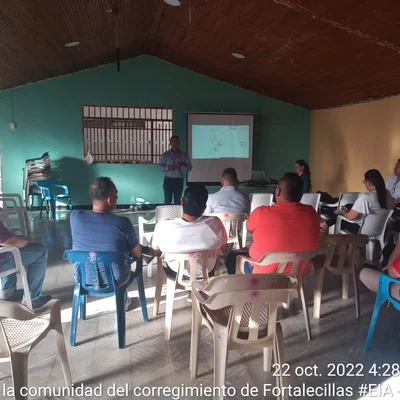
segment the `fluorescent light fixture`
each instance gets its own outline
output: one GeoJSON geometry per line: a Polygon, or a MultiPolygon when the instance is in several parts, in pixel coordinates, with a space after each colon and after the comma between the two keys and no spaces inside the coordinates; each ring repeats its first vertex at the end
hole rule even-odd
{"type": "Polygon", "coordinates": [[[165,3],[172,6],[176,7],[181,5],[181,4],[180,0],[164,0],[165,3]]]}
{"type": "Polygon", "coordinates": [[[67,43],[66,42],[65,47],[69,48],[71,47],[75,47],[79,45],[81,43],[78,41],[75,41],[71,42],[67,43]]]}
{"type": "Polygon", "coordinates": [[[245,56],[239,53],[232,53],[232,56],[238,59],[244,59],[245,57],[245,56]]]}

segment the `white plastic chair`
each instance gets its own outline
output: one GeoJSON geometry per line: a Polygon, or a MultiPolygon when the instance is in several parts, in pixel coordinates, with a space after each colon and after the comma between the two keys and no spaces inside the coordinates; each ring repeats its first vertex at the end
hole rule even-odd
{"type": "MultiPolygon", "coordinates": [[[[0,247],[0,254],[7,253],[12,253],[14,260],[15,268],[6,271],[2,271],[0,264],[0,278],[19,272],[21,274],[21,278],[26,302],[28,308],[32,310],[33,309],[32,304],[30,292],[27,278],[27,274],[24,266],[23,266],[20,254],[19,249],[15,247],[0,247]]],[[[0,286],[1,288],[1,281],[0,286]]]]}
{"type": "Polygon", "coordinates": [[[250,201],[250,213],[251,213],[257,208],[261,206],[271,206],[273,202],[273,194],[269,193],[251,193],[249,197],[250,201]]]}
{"type": "Polygon", "coordinates": [[[9,218],[8,207],[6,202],[3,202],[1,206],[0,215],[0,221],[5,227],[11,231],[11,226],[9,218]]]}
{"type": "Polygon", "coordinates": [[[17,215],[19,222],[21,234],[25,237],[27,235],[28,225],[28,219],[26,207],[24,206],[21,195],[14,193],[2,193],[0,196],[0,200],[3,204],[3,209],[0,216],[0,220],[9,228],[11,228],[9,218],[10,215],[17,215]],[[8,203],[12,203],[12,207],[10,207],[8,203]]]}
{"type": "Polygon", "coordinates": [[[379,210],[375,210],[368,214],[360,220],[356,221],[349,221],[342,216],[338,216],[334,229],[334,234],[350,234],[347,230],[341,228],[341,222],[344,220],[350,222],[360,222],[360,229],[359,234],[367,235],[369,237],[369,241],[366,247],[366,260],[373,260],[373,254],[375,242],[379,241],[382,250],[385,246],[385,233],[388,222],[393,214],[393,210],[385,209],[381,209],[379,210]]]}
{"type": "Polygon", "coordinates": [[[60,301],[54,299],[49,302],[37,312],[50,311],[50,318],[39,317],[20,303],[0,301],[0,362],[5,362],[9,361],[11,364],[15,400],[27,400],[29,396],[23,396],[20,392],[21,388],[28,388],[28,361],[29,353],[51,330],[55,331],[57,347],[63,371],[65,382],[67,387],[71,387],[72,383],[61,322],[61,305],[60,301]]]}
{"type": "MultiPolygon", "coordinates": [[[[360,192],[344,192],[340,194],[339,199],[336,203],[328,203],[320,202],[320,207],[323,206],[329,207],[336,208],[336,210],[340,210],[341,208],[347,204],[354,204],[355,202],[358,198],[360,194],[360,192]]],[[[325,219],[325,220],[330,218],[330,216],[323,214],[321,214],[321,218],[325,219]]]]}
{"type": "MultiPolygon", "coordinates": [[[[226,369],[228,350],[235,349],[246,349],[263,348],[264,352],[263,368],[265,372],[271,372],[271,356],[274,356],[274,363],[281,365],[285,362],[283,334],[280,324],[277,320],[277,308],[280,303],[297,296],[297,279],[289,275],[275,274],[261,274],[256,276],[248,275],[237,275],[223,276],[213,279],[206,288],[197,281],[192,284],[193,301],[192,314],[192,327],[190,357],[190,369],[192,379],[196,379],[197,375],[199,344],[202,323],[212,332],[214,339],[214,388],[222,388],[225,383],[226,369]]],[[[277,374],[277,385],[281,390],[286,386],[286,377],[281,374],[277,374]]],[[[213,400],[223,400],[223,396],[217,389],[213,400]]],[[[281,398],[288,399],[287,395],[281,398]]]]}
{"type": "MultiPolygon", "coordinates": [[[[311,340],[311,334],[308,310],[303,287],[304,270],[310,262],[311,258],[313,252],[309,251],[310,252],[291,253],[277,252],[265,254],[259,261],[255,261],[248,257],[239,254],[236,259],[236,274],[244,274],[244,263],[249,261],[252,265],[263,266],[267,266],[275,264],[278,264],[278,268],[276,269],[276,273],[282,273],[282,275],[290,262],[291,264],[289,274],[296,276],[298,280],[298,288],[301,299],[305,322],[308,341],[311,340]]],[[[289,300],[283,304],[290,304],[289,300]]]]}
{"type": "Polygon", "coordinates": [[[319,193],[306,193],[302,195],[300,202],[301,203],[307,205],[311,205],[316,211],[317,213],[319,210],[319,206],[321,194],[319,193]]]}
{"type": "Polygon", "coordinates": [[[225,228],[228,239],[228,244],[232,243],[234,248],[241,249],[246,246],[247,232],[246,225],[246,221],[249,216],[245,213],[234,213],[225,212],[221,213],[212,213],[208,216],[214,216],[219,218],[222,222],[225,228]]]}
{"type": "Polygon", "coordinates": [[[367,235],[358,235],[351,234],[347,235],[322,235],[321,238],[320,246],[312,260],[314,268],[315,279],[314,284],[314,299],[313,314],[314,318],[319,319],[322,299],[322,291],[325,271],[329,271],[333,275],[342,275],[342,299],[348,299],[349,289],[349,281],[350,275],[352,275],[356,310],[356,317],[359,318],[360,314],[360,310],[358,290],[358,279],[356,271],[359,265],[359,247],[367,244],[369,239],[367,235]]]}
{"type": "MultiPolygon", "coordinates": [[[[139,216],[138,220],[139,230],[139,243],[147,247],[150,243],[152,238],[153,232],[144,232],[144,225],[154,225],[158,222],[162,220],[167,220],[181,217],[183,211],[181,205],[166,205],[156,207],[155,211],[155,215],[151,220],[147,220],[143,217],[139,216]]],[[[152,276],[152,261],[147,267],[147,276],[150,277],[152,276]]]]}
{"type": "MultiPolygon", "coordinates": [[[[165,273],[163,266],[164,253],[157,261],[157,277],[153,311],[153,316],[156,317],[159,311],[163,282],[166,277],[166,303],[164,340],[168,341],[170,340],[171,332],[174,297],[176,290],[183,290],[190,291],[192,282],[197,280],[207,284],[209,281],[209,273],[207,268],[207,262],[209,258],[208,252],[196,252],[198,253],[178,254],[173,254],[176,259],[179,263],[179,268],[177,273],[175,279],[165,273]],[[202,265],[202,278],[198,279],[196,275],[198,263],[200,261],[202,265]],[[190,271],[190,277],[184,276],[185,265],[187,265],[190,271]]],[[[214,268],[214,274],[219,276],[219,265],[220,261],[218,256],[216,260],[216,264],[214,268]]]]}

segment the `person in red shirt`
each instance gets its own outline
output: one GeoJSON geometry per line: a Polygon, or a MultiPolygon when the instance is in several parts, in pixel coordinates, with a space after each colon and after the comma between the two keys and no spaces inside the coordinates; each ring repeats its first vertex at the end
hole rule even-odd
{"type": "MultiPolygon", "coordinates": [[[[272,206],[263,206],[255,209],[247,221],[247,227],[248,231],[253,233],[253,241],[249,248],[248,256],[252,259],[256,261],[260,260],[266,253],[273,252],[301,252],[315,250],[319,245],[319,218],[313,207],[308,205],[304,205],[300,203],[303,192],[303,180],[296,173],[286,173],[280,180],[276,189],[276,204],[272,206]]],[[[275,273],[277,268],[276,264],[266,266],[255,266],[252,268],[246,265],[246,272],[259,273],[275,273]]],[[[225,263],[229,273],[235,273],[236,265],[236,255],[240,253],[233,252],[228,255],[225,263]]],[[[309,265],[305,268],[304,273],[308,273],[309,265]]],[[[289,264],[285,272],[289,272],[290,268],[289,264]]]]}

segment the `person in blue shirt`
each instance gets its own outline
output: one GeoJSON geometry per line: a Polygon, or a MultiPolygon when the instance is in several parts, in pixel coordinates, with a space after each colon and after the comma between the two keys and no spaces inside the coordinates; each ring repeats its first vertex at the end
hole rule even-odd
{"type": "Polygon", "coordinates": [[[180,142],[178,136],[172,136],[170,139],[170,150],[166,152],[161,156],[159,164],[160,169],[164,174],[164,182],[163,186],[164,192],[164,204],[169,205],[172,203],[179,206],[182,194],[185,174],[192,170],[192,164],[186,152],[180,150],[180,142]]]}
{"type": "MultiPolygon", "coordinates": [[[[127,217],[117,216],[111,213],[116,207],[118,196],[118,192],[116,187],[110,178],[106,177],[97,177],[90,186],[89,193],[92,203],[92,211],[75,210],[71,212],[70,220],[72,239],[72,250],[84,251],[124,252],[133,257],[139,258],[142,254],[142,250],[148,249],[140,245],[131,222],[127,217]]],[[[130,262],[123,265],[113,265],[112,267],[117,286],[121,286],[129,280],[130,276],[130,262]]],[[[99,267],[99,273],[100,283],[106,282],[105,270],[99,267]]],[[[79,282],[79,268],[74,265],[74,277],[76,282],[79,282]]],[[[90,272],[88,267],[86,273],[86,278],[87,282],[91,282],[90,272]]]]}
{"type": "Polygon", "coordinates": [[[308,165],[303,159],[300,159],[295,162],[295,170],[298,175],[302,178],[303,182],[303,193],[309,193],[311,190],[311,174],[310,169],[308,165]]]}

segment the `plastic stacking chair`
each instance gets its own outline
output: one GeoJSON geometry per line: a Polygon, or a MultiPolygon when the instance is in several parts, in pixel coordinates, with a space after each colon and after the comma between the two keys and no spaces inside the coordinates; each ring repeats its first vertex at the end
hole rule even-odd
{"type": "Polygon", "coordinates": [[[53,180],[49,179],[47,180],[43,180],[36,183],[39,188],[40,188],[42,197],[41,200],[40,213],[40,217],[42,217],[42,211],[43,203],[45,203],[47,214],[50,206],[52,220],[56,220],[56,201],[66,201],[71,212],[72,210],[72,206],[68,186],[59,184],[56,184],[53,180]],[[60,188],[64,190],[64,192],[60,194],[53,193],[55,188],[60,188]]]}
{"type": "Polygon", "coordinates": [[[0,196],[0,202],[3,202],[3,209],[1,212],[0,220],[4,222],[7,227],[11,228],[9,218],[10,215],[17,215],[20,227],[20,231],[23,236],[27,236],[28,228],[28,219],[26,207],[24,206],[21,195],[14,193],[2,193],[0,196]],[[11,207],[6,203],[12,203],[12,207],[11,207]]]}
{"type": "Polygon", "coordinates": [[[228,239],[228,244],[232,243],[235,249],[242,249],[246,244],[247,232],[246,225],[246,221],[249,216],[245,213],[235,213],[224,212],[220,213],[212,213],[208,216],[214,216],[219,218],[222,222],[225,228],[228,239]]]}
{"type": "MultiPolygon", "coordinates": [[[[155,211],[155,215],[151,220],[147,220],[143,217],[139,216],[138,220],[139,230],[139,243],[147,247],[150,243],[152,238],[153,232],[144,232],[144,225],[154,225],[158,222],[162,220],[168,220],[181,217],[183,210],[181,205],[165,205],[156,207],[155,211]]],[[[152,267],[153,263],[152,262],[147,265],[147,276],[152,278],[152,267]]]]}
{"type": "MultiPolygon", "coordinates": [[[[365,235],[369,236],[369,241],[366,245],[366,260],[373,260],[373,254],[375,243],[377,240],[380,244],[382,250],[385,246],[385,234],[387,225],[393,213],[393,210],[383,209],[379,209],[381,210],[376,210],[368,214],[360,220],[356,221],[349,221],[350,222],[356,222],[360,223],[360,229],[359,233],[365,235]]],[[[348,234],[349,232],[341,228],[341,221],[344,220],[348,221],[347,219],[342,216],[338,216],[334,229],[334,234],[348,234]]]]}
{"type": "MultiPolygon", "coordinates": [[[[175,278],[173,278],[165,273],[162,263],[165,256],[164,254],[157,261],[157,277],[153,312],[153,316],[156,317],[159,311],[159,307],[164,279],[165,276],[167,286],[164,338],[166,341],[170,341],[171,332],[174,301],[174,297],[176,290],[191,290],[191,283],[195,281],[199,281],[207,284],[209,281],[209,275],[207,267],[209,256],[209,252],[196,252],[198,253],[178,254],[173,254],[176,259],[179,263],[179,269],[175,278]],[[197,276],[197,268],[200,261],[202,265],[202,278],[198,279],[197,276]],[[184,276],[185,265],[188,265],[190,276],[184,276]]],[[[220,262],[219,255],[216,260],[216,264],[214,268],[214,276],[219,275],[220,262]]]]}
{"type": "MultiPolygon", "coordinates": [[[[320,206],[330,207],[332,208],[336,208],[336,210],[340,210],[341,208],[347,204],[354,204],[355,202],[358,198],[360,194],[360,192],[344,192],[340,194],[339,199],[336,203],[326,203],[320,202],[320,206]]],[[[321,218],[325,220],[331,218],[331,216],[327,215],[321,213],[321,218]]]]}
{"type": "Polygon", "coordinates": [[[8,207],[6,202],[3,202],[2,206],[0,210],[0,221],[5,227],[11,231],[11,226],[9,216],[8,207]]]}
{"type": "Polygon", "coordinates": [[[313,314],[314,318],[319,319],[320,314],[324,276],[325,270],[334,275],[342,275],[342,299],[348,299],[349,291],[349,283],[350,275],[352,275],[356,310],[356,317],[360,318],[360,309],[358,289],[358,282],[357,269],[359,266],[359,249],[368,243],[368,236],[364,235],[321,235],[320,247],[317,251],[316,256],[312,258],[312,263],[314,267],[315,278],[314,287],[314,303],[313,314]]]}
{"type": "Polygon", "coordinates": [[[257,208],[261,206],[271,206],[273,202],[273,194],[269,193],[253,193],[249,195],[250,203],[250,213],[251,213],[257,208]]]}
{"type": "Polygon", "coordinates": [[[317,213],[319,210],[319,206],[321,194],[319,193],[304,193],[300,201],[300,203],[307,205],[311,205],[316,211],[317,213]]]}
{"type": "MultiPolygon", "coordinates": [[[[244,274],[244,263],[249,261],[252,265],[263,266],[268,266],[274,264],[278,266],[276,273],[285,273],[284,271],[288,268],[289,264],[291,265],[288,273],[297,277],[299,294],[301,299],[305,322],[307,336],[308,340],[311,340],[311,334],[308,310],[303,286],[304,270],[310,263],[312,252],[289,253],[280,252],[266,253],[258,262],[239,254],[236,259],[236,274],[244,274]]],[[[283,304],[287,305],[291,302],[288,301],[283,304]]]]}
{"type": "Polygon", "coordinates": [[[71,388],[72,384],[71,378],[61,321],[61,305],[59,300],[54,299],[49,302],[37,312],[50,312],[50,318],[42,318],[21,304],[13,302],[0,301],[0,362],[10,361],[11,365],[15,400],[27,400],[28,396],[21,395],[21,388],[28,388],[28,359],[30,351],[40,342],[45,338],[50,331],[54,331],[56,338],[56,342],[64,376],[66,386],[71,388]]]}
{"type": "Polygon", "coordinates": [[[400,302],[392,297],[390,291],[390,285],[400,285],[400,279],[396,279],[389,276],[385,274],[380,274],[377,294],[375,304],[371,318],[370,324],[364,349],[366,352],[370,347],[373,336],[381,307],[387,301],[393,305],[400,312],[400,302]]]}
{"type": "MultiPolygon", "coordinates": [[[[14,259],[15,267],[6,271],[2,271],[0,264],[0,278],[19,272],[21,274],[21,278],[24,291],[25,299],[28,308],[32,310],[32,304],[30,292],[27,278],[27,274],[24,266],[23,266],[20,254],[19,249],[15,247],[2,247],[0,250],[0,254],[7,253],[12,253],[14,259]]],[[[1,288],[1,281],[0,286],[1,288]]]]}
{"type": "Polygon", "coordinates": [[[63,256],[71,263],[77,263],[79,267],[79,271],[80,283],[75,284],[72,303],[72,313],[70,343],[72,347],[76,345],[76,334],[78,318],[78,311],[80,308],[80,320],[86,320],[86,304],[87,296],[100,297],[109,297],[115,295],[116,301],[117,322],[118,330],[118,340],[119,348],[124,348],[126,345],[126,326],[125,303],[126,293],[128,288],[135,278],[137,279],[138,289],[144,322],[148,322],[147,306],[144,288],[142,272],[142,259],[136,260],[136,271],[131,273],[130,277],[127,283],[117,288],[115,282],[112,270],[112,264],[124,265],[133,261],[126,253],[110,252],[66,251],[63,256]],[[104,265],[107,283],[100,284],[98,268],[104,265]],[[92,280],[92,284],[86,283],[86,268],[90,268],[90,275],[92,280]]]}
{"type": "MultiPolygon", "coordinates": [[[[231,275],[214,278],[205,288],[200,282],[192,282],[193,303],[192,312],[192,325],[190,359],[191,378],[196,380],[197,374],[199,345],[202,323],[212,332],[214,339],[214,388],[222,388],[225,383],[226,369],[228,350],[235,349],[245,349],[264,348],[264,359],[263,368],[265,372],[271,372],[271,356],[274,356],[274,363],[281,365],[285,362],[283,334],[280,324],[277,320],[277,308],[279,304],[297,296],[298,291],[296,278],[289,275],[277,274],[261,274],[257,275],[231,275]]],[[[286,377],[277,373],[277,386],[282,389],[286,386],[286,377]]],[[[217,389],[213,400],[224,400],[222,395],[217,389]]]]}

